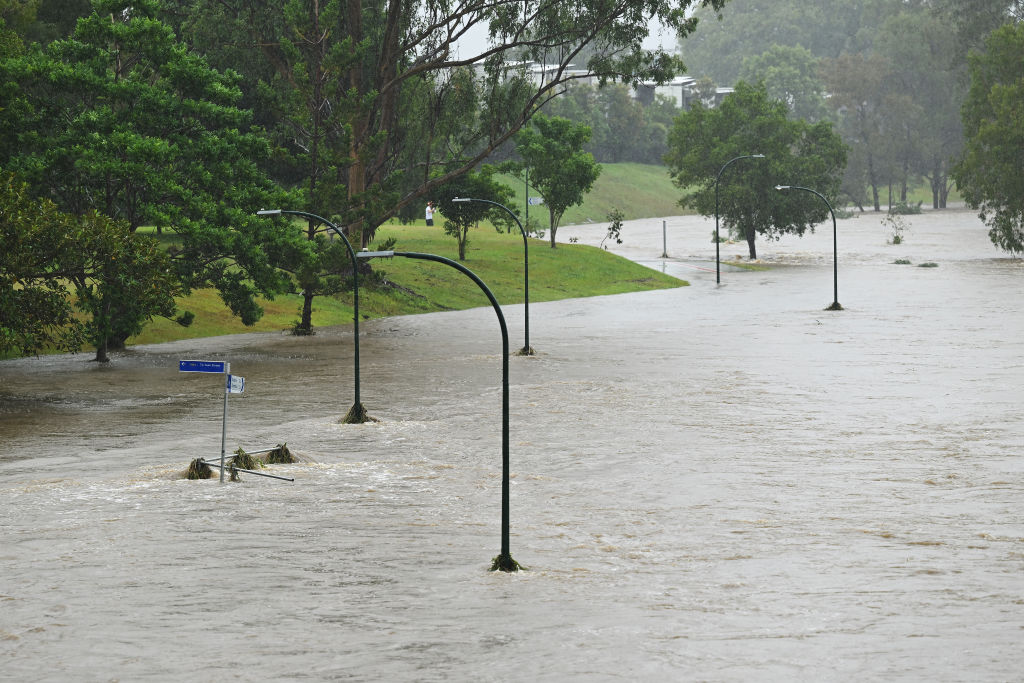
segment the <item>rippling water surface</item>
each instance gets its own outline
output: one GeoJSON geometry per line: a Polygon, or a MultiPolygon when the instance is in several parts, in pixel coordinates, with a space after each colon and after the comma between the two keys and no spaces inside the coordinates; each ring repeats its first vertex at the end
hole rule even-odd
{"type": "MultiPolygon", "coordinates": [[[[137,347],[99,368],[84,355],[0,361],[0,679],[26,681],[107,680],[815,680],[820,679],[1017,680],[1024,665],[1024,470],[1022,262],[997,252],[972,214],[952,211],[911,217],[905,245],[889,246],[876,216],[839,222],[839,299],[846,311],[823,311],[833,298],[831,225],[806,238],[758,245],[769,271],[725,271],[716,287],[709,222],[693,217],[666,220],[669,259],[661,259],[662,221],[627,223],[622,254],[690,280],[692,287],[531,306],[531,341],[539,356],[511,359],[512,555],[530,570],[510,575],[486,571],[500,547],[501,346],[491,309],[368,321],[361,341],[363,401],[380,423],[338,425],[352,401],[351,328],[328,328],[311,338],[258,334],[137,347]],[[294,484],[247,476],[232,485],[180,478],[191,458],[219,456],[222,401],[218,376],[177,373],[180,358],[227,360],[246,381],[246,392],[229,400],[228,449],[285,443],[309,462],[270,466],[294,484]]],[[[513,349],[522,334],[522,306],[507,306],[513,349]]],[[[597,244],[604,228],[567,226],[561,232],[597,244]]],[[[724,258],[745,252],[743,245],[725,245],[724,258]]]]}

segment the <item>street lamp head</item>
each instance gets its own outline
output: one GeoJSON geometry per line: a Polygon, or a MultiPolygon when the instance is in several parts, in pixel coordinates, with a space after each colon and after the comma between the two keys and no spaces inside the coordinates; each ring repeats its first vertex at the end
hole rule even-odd
{"type": "Polygon", "coordinates": [[[394,257],[394,250],[382,251],[371,251],[367,249],[364,249],[356,253],[356,257],[364,259],[378,258],[390,258],[394,257]]]}
{"type": "Polygon", "coordinates": [[[265,216],[279,215],[283,212],[279,209],[273,209],[269,210],[263,209],[256,212],[256,215],[265,216]]]}
{"type": "Polygon", "coordinates": [[[791,189],[791,186],[785,185],[776,185],[775,188],[776,190],[781,191],[791,189]]]}
{"type": "Polygon", "coordinates": [[[751,155],[751,158],[765,158],[765,155],[763,154],[755,154],[751,155]]]}
{"type": "Polygon", "coordinates": [[[474,201],[470,198],[466,198],[458,197],[453,199],[452,198],[452,202],[463,203],[474,201]]]}

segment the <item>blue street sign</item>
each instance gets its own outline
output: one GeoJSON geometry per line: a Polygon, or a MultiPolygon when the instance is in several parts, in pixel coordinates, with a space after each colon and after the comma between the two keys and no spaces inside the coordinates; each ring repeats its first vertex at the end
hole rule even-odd
{"type": "Polygon", "coordinates": [[[186,372],[221,373],[226,372],[226,362],[222,361],[186,360],[179,360],[179,372],[186,372]]]}

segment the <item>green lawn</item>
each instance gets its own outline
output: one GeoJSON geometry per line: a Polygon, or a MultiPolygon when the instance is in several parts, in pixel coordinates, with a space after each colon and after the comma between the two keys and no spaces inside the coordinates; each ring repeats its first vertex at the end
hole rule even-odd
{"type": "MultiPolygon", "coordinates": [[[[685,286],[684,282],[593,247],[568,243],[552,250],[545,240],[529,240],[530,302],[536,302],[685,286]]],[[[485,296],[469,278],[443,263],[397,258],[373,261],[373,269],[389,284],[368,282],[360,289],[360,314],[363,319],[447,310],[455,310],[489,305],[485,296]]],[[[141,334],[128,341],[133,344],[245,332],[289,329],[297,319],[302,298],[294,294],[263,302],[264,316],[254,327],[245,327],[225,308],[214,290],[202,290],[180,300],[179,307],[197,314],[195,322],[188,329],[164,319],[154,320],[141,334]]],[[[471,231],[465,265],[485,282],[502,306],[523,302],[523,244],[521,234],[499,233],[486,224],[471,231]]],[[[439,226],[388,224],[378,230],[377,242],[393,237],[397,240],[395,250],[432,253],[455,260],[458,252],[455,240],[444,235],[439,226]]],[[[350,323],[353,315],[351,292],[337,297],[317,297],[314,301],[313,327],[350,323]]]]}
{"type": "MultiPolygon", "coordinates": [[[[616,164],[602,164],[602,171],[591,192],[587,194],[582,205],[567,210],[560,223],[564,225],[592,222],[598,223],[607,222],[607,213],[616,208],[622,211],[628,219],[668,216],[693,213],[678,206],[678,201],[682,195],[681,191],[673,185],[666,167],[631,163],[616,164]]],[[[512,206],[519,209],[521,218],[525,215],[525,189],[522,181],[506,175],[499,175],[499,179],[514,190],[517,195],[512,206]]],[[[539,218],[542,229],[546,229],[548,222],[548,213],[545,206],[529,206],[531,218],[539,218]]],[[[531,189],[531,196],[536,195],[535,191],[531,189]]]]}

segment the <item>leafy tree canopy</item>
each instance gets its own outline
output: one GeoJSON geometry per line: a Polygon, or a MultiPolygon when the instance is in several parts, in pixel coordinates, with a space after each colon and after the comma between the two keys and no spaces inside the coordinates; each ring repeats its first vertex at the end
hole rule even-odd
{"type": "MultiPolygon", "coordinates": [[[[93,13],[79,21],[73,37],[0,61],[0,105],[7,115],[0,127],[0,162],[58,205],[61,210],[81,216],[92,209],[127,223],[133,233],[141,224],[173,229],[182,241],[172,261],[184,287],[215,285],[231,309],[249,325],[262,315],[254,297],[259,293],[272,294],[288,286],[275,261],[299,256],[289,235],[278,230],[276,223],[255,218],[254,212],[265,205],[277,205],[274,188],[257,164],[271,153],[265,139],[250,126],[250,115],[235,106],[240,96],[237,74],[211,69],[204,60],[177,43],[171,29],[154,16],[158,5],[149,1],[96,0],[93,13]]],[[[135,327],[131,320],[113,326],[113,345],[124,343],[124,333],[135,327]]]]}
{"type": "Polygon", "coordinates": [[[170,270],[168,258],[152,238],[130,232],[126,224],[112,220],[92,210],[80,216],[60,212],[50,200],[30,197],[26,186],[7,175],[0,188],[0,353],[33,354],[48,348],[75,352],[87,340],[97,346],[97,359],[106,361],[106,340],[119,333],[125,336],[139,332],[141,322],[157,315],[168,317],[175,311],[174,296],[180,289],[170,270]],[[72,295],[86,319],[73,314],[72,295]]]}
{"type": "Polygon", "coordinates": [[[273,3],[256,0],[178,0],[179,13],[192,25],[244,27],[230,35],[248,34],[248,44],[258,51],[260,62],[274,66],[273,92],[293,105],[304,104],[304,113],[293,106],[289,113],[296,153],[325,155],[315,183],[339,189],[332,199],[351,234],[361,233],[361,244],[368,244],[377,225],[430,195],[435,188],[477,166],[521,128],[539,106],[585,74],[573,69],[586,69],[599,81],[669,80],[681,67],[680,60],[666,50],[648,50],[642,45],[652,17],[679,34],[691,34],[696,24],[688,15],[694,5],[722,9],[726,0],[582,0],[572,3],[543,0],[469,0],[460,4],[427,0],[326,0],[322,3],[273,3]],[[525,59],[548,65],[544,79],[534,79],[524,68],[525,59]],[[482,30],[488,36],[488,44],[477,49],[466,37],[482,30]],[[465,79],[452,76],[468,66],[474,93],[465,89],[465,79]],[[456,113],[458,126],[444,123],[456,113]]]}
{"type": "Polygon", "coordinates": [[[575,123],[563,118],[535,115],[531,126],[520,131],[516,137],[516,151],[522,162],[510,165],[511,170],[521,172],[528,170],[530,183],[540,192],[549,213],[550,246],[556,249],[556,232],[562,216],[569,207],[582,203],[584,195],[591,189],[601,171],[600,165],[595,162],[592,154],[583,150],[591,135],[590,127],[575,123]]]}
{"type": "Polygon", "coordinates": [[[811,124],[801,120],[790,120],[786,104],[769,97],[764,85],[751,86],[741,81],[717,108],[710,109],[698,104],[678,118],[669,136],[670,151],[666,159],[676,185],[690,192],[679,202],[708,217],[716,212],[716,183],[719,215],[726,228],[747,239],[750,259],[756,258],[755,238],[758,233],[770,240],[789,233],[800,235],[827,217],[827,208],[820,202],[809,202],[799,193],[781,194],[774,189],[776,185],[798,185],[811,188],[834,200],[846,160],[846,147],[827,121],[811,124]],[[765,159],[732,159],[753,154],[765,154],[765,159]]]}
{"type": "Polygon", "coordinates": [[[800,46],[786,46],[773,44],[764,54],[744,58],[740,72],[740,78],[749,83],[764,82],[769,96],[785,102],[789,108],[791,117],[812,122],[825,118],[828,112],[825,104],[823,83],[819,76],[819,60],[813,56],[809,50],[800,46]]]}
{"type": "Polygon", "coordinates": [[[469,172],[454,179],[435,189],[431,197],[436,198],[438,207],[445,219],[443,224],[444,232],[457,239],[459,260],[465,261],[469,229],[485,219],[490,220],[497,230],[510,227],[513,220],[507,212],[486,202],[454,202],[455,198],[470,198],[487,200],[510,207],[509,211],[515,211],[510,206],[514,198],[514,191],[494,178],[495,168],[490,165],[483,165],[479,172],[469,172]]]}
{"type": "Polygon", "coordinates": [[[990,238],[1000,249],[1017,254],[1024,252],[1024,171],[1020,165],[1024,154],[1024,84],[1021,75],[1024,71],[1024,24],[1005,25],[992,33],[986,42],[984,52],[973,54],[970,59],[970,89],[963,109],[966,149],[962,159],[955,171],[956,182],[969,206],[981,210],[980,216],[990,227],[990,238]]]}

